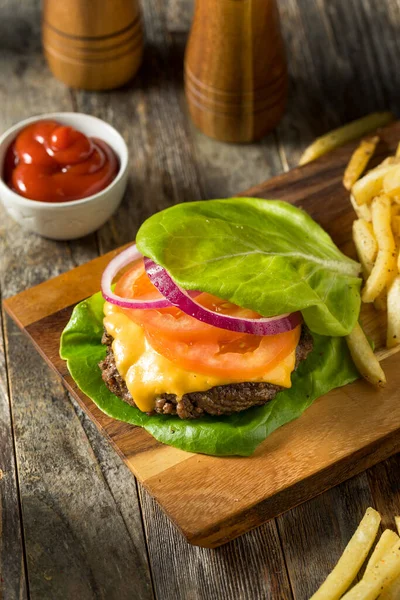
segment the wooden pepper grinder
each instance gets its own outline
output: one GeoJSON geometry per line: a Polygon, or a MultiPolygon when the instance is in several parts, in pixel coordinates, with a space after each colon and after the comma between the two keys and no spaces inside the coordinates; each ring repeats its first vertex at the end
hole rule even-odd
{"type": "Polygon", "coordinates": [[[284,111],[287,89],[287,73],[284,47],[280,26],[276,0],[196,0],[194,19],[185,55],[185,91],[191,116],[196,126],[208,136],[227,142],[248,142],[262,137],[278,123],[284,111]]]}
{"type": "Polygon", "coordinates": [[[141,64],[143,52],[143,33],[138,0],[44,0],[43,7],[42,40],[46,58],[53,75],[69,86],[89,90],[102,90],[115,88],[121,86],[133,77],[141,64]]]}

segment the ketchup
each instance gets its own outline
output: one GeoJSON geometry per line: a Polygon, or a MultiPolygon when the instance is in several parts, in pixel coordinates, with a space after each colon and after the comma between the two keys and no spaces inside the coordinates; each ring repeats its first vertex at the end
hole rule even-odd
{"type": "Polygon", "coordinates": [[[20,195],[28,199],[47,202],[66,202],[84,198],[103,190],[116,178],[119,168],[117,156],[107,143],[97,138],[88,138],[82,133],[55,121],[43,120],[30,125],[23,129],[8,149],[5,157],[4,178],[8,186],[20,195]]]}

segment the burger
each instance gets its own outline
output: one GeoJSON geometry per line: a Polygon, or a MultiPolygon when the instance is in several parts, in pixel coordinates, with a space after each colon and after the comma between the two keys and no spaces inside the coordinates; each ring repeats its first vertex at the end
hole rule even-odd
{"type": "Polygon", "coordinates": [[[116,256],[103,272],[101,292],[77,305],[62,337],[61,353],[78,385],[105,412],[111,416],[145,428],[161,441],[187,450],[212,454],[251,454],[257,445],[274,429],[300,415],[315,399],[330,390],[354,380],[358,375],[343,339],[356,325],[360,308],[360,265],[342,254],[328,235],[303,211],[285,202],[244,198],[178,204],[152,216],[140,228],[134,244],[116,256]]]}

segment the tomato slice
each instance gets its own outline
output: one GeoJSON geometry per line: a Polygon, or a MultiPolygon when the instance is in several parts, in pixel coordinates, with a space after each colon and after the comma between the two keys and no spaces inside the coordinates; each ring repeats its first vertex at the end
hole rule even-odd
{"type": "MultiPolygon", "coordinates": [[[[301,326],[287,332],[272,336],[259,336],[228,331],[203,323],[184,313],[176,307],[169,307],[164,309],[122,309],[131,319],[142,326],[149,342],[154,349],[179,367],[189,371],[212,375],[234,381],[245,381],[250,378],[262,377],[265,373],[276,366],[297,347],[301,331],[301,326]]],[[[124,274],[117,283],[115,291],[119,295],[126,298],[149,299],[158,299],[162,296],[149,280],[144,268],[143,261],[139,261],[124,274]]],[[[214,311],[246,318],[257,318],[259,315],[253,311],[242,308],[203,292],[195,300],[214,311]]]]}
{"type": "Polygon", "coordinates": [[[276,366],[296,348],[300,337],[301,329],[300,325],[293,330],[273,336],[258,336],[247,334],[242,334],[236,339],[229,341],[207,340],[188,343],[183,341],[164,337],[150,330],[146,330],[146,337],[153,348],[179,367],[189,371],[211,375],[236,381],[245,381],[249,378],[261,377],[268,371],[276,366]]]}
{"type": "MultiPolygon", "coordinates": [[[[169,307],[162,309],[124,309],[125,313],[134,321],[147,330],[175,340],[191,342],[198,340],[233,340],[242,336],[243,334],[221,329],[202,322],[186,314],[176,307],[169,307]]],[[[139,261],[121,277],[116,286],[115,293],[125,298],[154,299],[163,297],[149,280],[144,268],[143,261],[139,261]]],[[[243,309],[233,304],[206,293],[203,293],[196,297],[196,301],[213,311],[243,318],[258,318],[259,314],[247,309],[243,309]]]]}
{"type": "Polygon", "coordinates": [[[162,296],[149,279],[145,271],[143,259],[142,259],[135,262],[133,266],[122,275],[118,281],[115,288],[115,293],[125,298],[128,298],[146,300],[160,299],[162,296]]]}

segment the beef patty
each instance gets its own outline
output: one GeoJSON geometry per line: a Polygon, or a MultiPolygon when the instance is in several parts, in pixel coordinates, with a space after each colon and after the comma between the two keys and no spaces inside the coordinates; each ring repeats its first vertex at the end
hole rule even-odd
{"type": "MultiPolygon", "coordinates": [[[[273,399],[284,387],[264,382],[241,382],[232,384],[216,386],[206,391],[189,393],[180,398],[172,394],[163,394],[156,398],[154,412],[160,414],[178,415],[182,419],[193,419],[201,417],[206,414],[215,416],[228,415],[245,410],[254,406],[260,406],[273,399]]],[[[113,338],[105,332],[101,342],[107,346],[106,358],[99,363],[103,380],[110,391],[132,406],[136,406],[124,380],[118,372],[111,345],[113,338]]],[[[300,362],[306,359],[313,347],[313,340],[307,328],[303,326],[301,336],[296,351],[296,369],[300,362]]]]}

